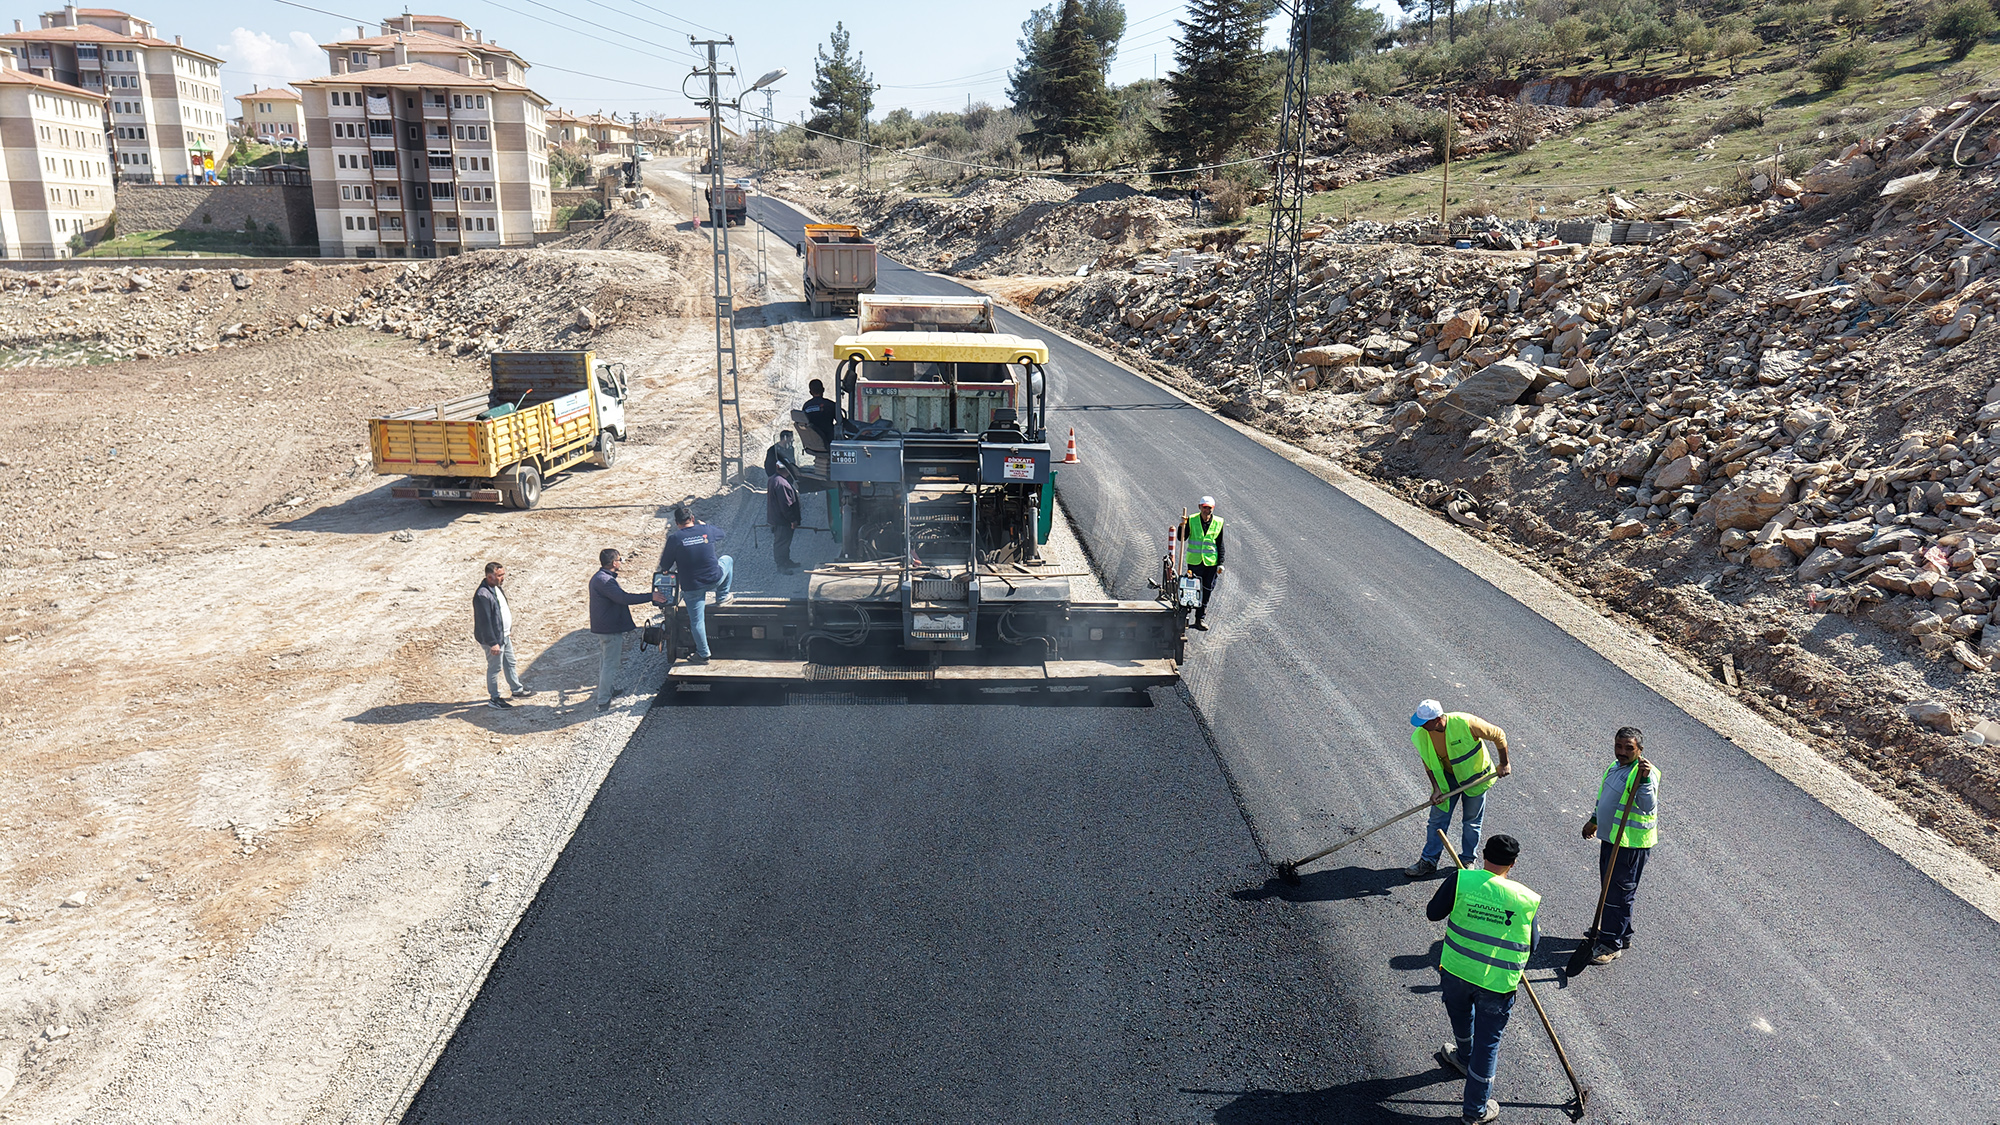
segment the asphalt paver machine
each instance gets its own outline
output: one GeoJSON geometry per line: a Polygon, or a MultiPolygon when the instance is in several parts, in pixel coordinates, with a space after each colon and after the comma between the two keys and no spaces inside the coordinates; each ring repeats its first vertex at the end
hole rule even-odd
{"type": "Polygon", "coordinates": [[[828,491],[831,528],[841,545],[839,560],[807,570],[803,598],[738,597],[707,612],[711,662],[675,665],[669,687],[757,682],[908,680],[980,686],[1114,688],[1173,683],[1184,651],[1187,614],[1171,543],[1162,559],[1162,596],[1150,601],[1078,600],[1072,593],[1072,575],[1043,557],[1054,511],[1055,465],[1046,430],[1048,349],[1041,341],[997,332],[988,299],[863,298],[859,332],[836,341],[834,386],[842,420],[832,442],[820,443],[803,430],[805,489],[828,491]]]}

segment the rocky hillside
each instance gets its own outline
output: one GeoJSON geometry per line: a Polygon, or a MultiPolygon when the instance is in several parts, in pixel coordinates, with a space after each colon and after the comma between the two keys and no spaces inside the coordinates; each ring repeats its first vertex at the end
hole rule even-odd
{"type": "MultiPolygon", "coordinates": [[[[1922,158],[1958,143],[1950,128],[2000,100],[1997,90],[1923,109],[1795,181],[1769,184],[1766,202],[1711,215],[1650,245],[1507,253],[1456,252],[1434,247],[1307,244],[1298,368],[1284,387],[1260,382],[1251,359],[1262,318],[1257,247],[1180,257],[1158,272],[1119,271],[1010,288],[1034,313],[1113,349],[1238,417],[1390,480],[1469,526],[1492,531],[1610,605],[1639,616],[1727,686],[1742,689],[1962,843],[2000,862],[2000,765],[1980,716],[1999,713],[2000,626],[1991,624],[2000,587],[2000,286],[2000,223],[1960,228],[2000,207],[1993,175],[1923,169],[1922,158]]],[[[1982,130],[1958,148],[1983,154],[1992,135],[1982,130]]]]}

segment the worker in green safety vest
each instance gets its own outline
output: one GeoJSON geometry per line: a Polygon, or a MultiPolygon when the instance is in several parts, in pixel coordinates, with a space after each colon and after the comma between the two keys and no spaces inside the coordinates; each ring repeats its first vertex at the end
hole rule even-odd
{"type": "Polygon", "coordinates": [[[1462,813],[1462,856],[1477,856],[1485,806],[1485,794],[1496,779],[1512,773],[1505,731],[1471,713],[1445,711],[1437,700],[1424,700],[1411,717],[1412,739],[1430,781],[1433,804],[1427,826],[1425,844],[1419,860],[1403,872],[1412,879],[1434,875],[1443,847],[1441,832],[1449,828],[1454,809],[1462,813]],[[1497,766],[1485,746],[1490,742],[1498,756],[1497,766]],[[1445,800],[1445,795],[1468,785],[1464,792],[1445,800]]]}
{"type": "Polygon", "coordinates": [[[1621,727],[1614,736],[1614,761],[1601,776],[1595,810],[1580,833],[1586,840],[1603,832],[1600,848],[1600,881],[1607,880],[1600,924],[1586,937],[1593,942],[1592,963],[1607,964],[1631,946],[1635,895],[1651,849],[1657,843],[1659,770],[1643,757],[1643,733],[1636,727],[1621,727]]]}
{"type": "Polygon", "coordinates": [[[1455,871],[1441,885],[1425,911],[1432,921],[1448,920],[1440,956],[1441,992],[1455,1038],[1436,1053],[1440,1062],[1466,1076],[1461,1113],[1465,1122],[1490,1122],[1498,1119],[1499,1103],[1491,1098],[1500,1041],[1511,1014],[1516,991],[1539,937],[1539,894],[1509,877],[1520,851],[1516,838],[1498,833],[1485,843],[1484,868],[1455,871]]]}
{"type": "Polygon", "coordinates": [[[1206,631],[1205,618],[1213,591],[1223,567],[1226,549],[1223,539],[1223,519],[1215,514],[1215,499],[1211,496],[1202,496],[1197,516],[1187,517],[1177,531],[1185,547],[1185,563],[1189,574],[1199,579],[1201,594],[1192,628],[1206,631]]]}

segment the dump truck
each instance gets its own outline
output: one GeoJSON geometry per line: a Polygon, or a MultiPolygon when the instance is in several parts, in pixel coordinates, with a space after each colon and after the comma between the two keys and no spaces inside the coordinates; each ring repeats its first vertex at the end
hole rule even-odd
{"type": "Polygon", "coordinates": [[[545,480],[586,462],[611,468],[626,432],[625,409],[628,388],[623,363],[598,362],[590,350],[502,351],[491,353],[491,384],[485,391],[369,421],[370,443],[375,473],[407,475],[409,482],[392,487],[394,497],[422,500],[433,507],[454,501],[497,503],[526,510],[538,504],[545,480]]]}
{"type": "MultiPolygon", "coordinates": [[[[757,597],[741,594],[706,611],[711,661],[673,666],[668,684],[675,693],[755,684],[852,688],[860,680],[993,689],[1139,688],[1176,682],[1192,602],[1170,538],[1162,556],[1157,598],[1145,601],[1081,600],[1072,595],[1072,576],[1042,557],[1053,519],[1055,474],[1046,430],[1048,349],[1042,341],[994,331],[991,304],[983,299],[900,299],[865,301],[861,314],[900,325],[839,338],[833,379],[843,419],[818,468],[828,477],[831,526],[841,546],[839,561],[808,569],[802,597],[757,597]]],[[[676,609],[670,623],[679,651],[692,648],[683,615],[676,609]]]]}
{"type": "MultiPolygon", "coordinates": [[[[740,226],[747,224],[747,190],[741,185],[731,184],[724,187],[724,220],[728,225],[740,226]]],[[[712,216],[714,207],[713,188],[704,190],[704,197],[709,206],[708,216],[712,216]]]]}
{"type": "Polygon", "coordinates": [[[845,224],[807,224],[799,249],[804,261],[804,288],[810,314],[815,317],[834,312],[854,311],[861,295],[874,292],[877,281],[877,247],[857,226],[845,224]]]}

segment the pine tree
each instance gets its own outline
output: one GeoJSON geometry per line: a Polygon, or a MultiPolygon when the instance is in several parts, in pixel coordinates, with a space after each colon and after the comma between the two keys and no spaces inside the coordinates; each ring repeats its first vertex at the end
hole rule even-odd
{"type": "Polygon", "coordinates": [[[1165,80],[1170,98],[1159,125],[1152,127],[1152,137],[1168,168],[1219,163],[1234,149],[1260,147],[1269,135],[1278,93],[1260,44],[1270,9],[1266,0],[1189,0],[1186,19],[1177,21],[1181,34],[1175,48],[1175,68],[1165,80]]]}
{"type": "MultiPolygon", "coordinates": [[[[1050,5],[1036,10],[1024,21],[1020,40],[1021,60],[1010,76],[1009,98],[1015,110],[1033,120],[1043,112],[1044,86],[1049,73],[1049,63],[1060,13],[1056,6],[1050,5]]],[[[1099,57],[1099,72],[1107,73],[1127,24],[1122,0],[1081,0],[1081,13],[1084,32],[1099,57]]]]}
{"type": "Polygon", "coordinates": [[[1117,120],[1117,105],[1104,84],[1103,55],[1088,34],[1081,0],[1065,0],[1044,60],[1039,103],[1031,119],[1034,127],[1026,139],[1035,152],[1056,152],[1109,133],[1117,120]]]}
{"type": "Polygon", "coordinates": [[[1347,62],[1371,49],[1373,40],[1385,30],[1382,15],[1362,0],[1311,0],[1310,29],[1312,47],[1334,62],[1347,62]]]}
{"type": "Polygon", "coordinates": [[[829,47],[818,50],[810,104],[817,113],[807,124],[807,128],[849,139],[861,139],[864,123],[872,110],[873,80],[863,66],[862,56],[857,52],[850,58],[850,35],[838,21],[829,38],[829,47]]]}

